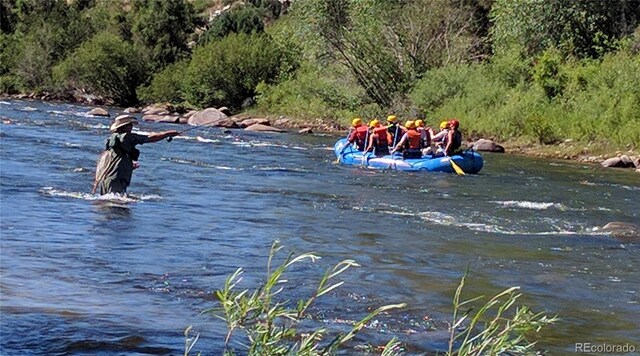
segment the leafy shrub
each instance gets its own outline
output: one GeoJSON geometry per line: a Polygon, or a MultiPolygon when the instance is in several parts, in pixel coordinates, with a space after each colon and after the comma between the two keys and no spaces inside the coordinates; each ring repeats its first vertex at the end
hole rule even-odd
{"type": "Polygon", "coordinates": [[[461,119],[463,132],[483,133],[492,132],[492,136],[498,135],[507,128],[503,125],[497,125],[496,111],[510,100],[508,85],[491,76],[491,68],[486,65],[449,66],[429,71],[418,83],[410,94],[411,98],[420,111],[426,114],[426,124],[436,126],[440,121],[454,117],[461,119]]]}
{"type": "Polygon", "coordinates": [[[18,92],[18,81],[16,77],[12,75],[1,75],[0,78],[0,93],[12,94],[18,92]]]}
{"type": "Polygon", "coordinates": [[[430,112],[443,105],[447,101],[465,94],[465,89],[467,88],[470,74],[475,70],[481,68],[476,66],[461,65],[459,66],[451,66],[434,69],[429,71],[423,75],[422,79],[418,81],[410,95],[414,103],[424,111],[430,112]]]}
{"type": "Polygon", "coordinates": [[[518,46],[513,46],[502,52],[491,57],[487,75],[493,79],[500,81],[510,88],[513,88],[521,84],[528,83],[531,79],[531,65],[530,60],[525,57],[523,48],[518,46]]]}
{"type": "Polygon", "coordinates": [[[18,48],[18,42],[14,35],[7,35],[0,33],[0,75],[4,75],[10,73],[15,67],[15,62],[17,58],[18,48]]]}
{"type": "Polygon", "coordinates": [[[306,62],[294,77],[273,85],[262,84],[258,86],[257,109],[263,111],[305,119],[313,119],[317,118],[332,120],[345,123],[355,116],[373,117],[381,113],[380,108],[372,102],[357,84],[353,82],[349,74],[334,66],[321,69],[306,62]]]}
{"type": "Polygon", "coordinates": [[[533,116],[528,119],[525,124],[525,132],[538,141],[539,144],[553,144],[559,141],[558,137],[552,121],[549,117],[537,116],[533,116]]]}
{"type": "Polygon", "coordinates": [[[220,40],[196,49],[185,75],[183,90],[187,100],[192,104],[204,107],[218,106],[225,106],[236,109],[241,107],[243,101],[254,96],[256,87],[260,82],[271,83],[278,77],[281,63],[281,53],[279,49],[267,35],[232,34],[220,40]]]}
{"type": "Polygon", "coordinates": [[[193,0],[191,2],[193,6],[196,13],[201,13],[210,8],[214,7],[219,1],[220,0],[193,0]]]}
{"type": "Polygon", "coordinates": [[[185,100],[182,90],[182,82],[189,64],[188,61],[181,61],[168,66],[154,76],[151,82],[148,86],[138,88],[138,95],[140,99],[145,102],[166,102],[179,103],[185,100]]]}
{"type": "Polygon", "coordinates": [[[90,40],[86,42],[60,64],[54,68],[54,74],[57,81],[64,87],[68,89],[80,89],[112,100],[118,104],[127,105],[137,102],[136,89],[146,78],[147,73],[143,56],[130,44],[109,33],[99,33],[90,40]]]}
{"type": "Polygon", "coordinates": [[[564,89],[566,79],[561,71],[562,56],[558,50],[552,47],[544,51],[542,55],[537,58],[537,62],[533,69],[533,78],[534,82],[543,88],[548,98],[553,98],[561,94],[564,89]]]}
{"type": "Polygon", "coordinates": [[[622,2],[613,7],[609,2],[597,1],[573,1],[569,2],[561,0],[532,1],[527,0],[495,0],[491,10],[493,25],[491,32],[495,53],[501,53],[514,45],[522,47],[528,56],[535,56],[552,46],[558,47],[563,54],[580,58],[597,57],[614,48],[615,40],[630,34],[640,21],[640,8],[636,5],[626,4],[622,2]]]}
{"type": "Polygon", "coordinates": [[[114,0],[110,1],[102,1],[96,2],[94,6],[85,10],[82,15],[91,20],[91,24],[96,33],[103,32],[109,32],[117,36],[126,41],[132,41],[132,24],[129,6],[129,0],[114,0]]]}
{"type": "Polygon", "coordinates": [[[51,71],[58,54],[56,48],[56,38],[58,35],[57,28],[47,23],[43,23],[31,29],[27,34],[18,37],[18,40],[13,67],[11,71],[18,79],[22,90],[31,91],[38,91],[43,90],[51,85],[51,71]]]}
{"type": "Polygon", "coordinates": [[[282,12],[283,8],[282,3],[278,0],[248,0],[248,2],[254,6],[263,10],[264,15],[268,18],[273,20],[278,19],[282,12]]]}
{"type": "Polygon", "coordinates": [[[305,53],[303,40],[296,28],[293,28],[291,23],[287,17],[272,24],[266,29],[266,33],[271,37],[274,43],[278,46],[279,50],[282,55],[281,60],[281,69],[280,69],[278,81],[291,78],[296,72],[303,61],[305,53]]]}
{"type": "Polygon", "coordinates": [[[568,84],[562,99],[558,104],[568,113],[565,128],[567,133],[573,138],[589,141],[596,141],[605,140],[620,146],[636,146],[640,139],[640,56],[630,54],[624,50],[616,53],[607,54],[601,61],[584,61],[565,65],[562,70],[568,76],[568,84]]]}
{"type": "Polygon", "coordinates": [[[205,43],[222,38],[231,33],[241,33],[248,34],[264,32],[264,25],[262,17],[262,11],[254,6],[251,5],[247,6],[240,6],[224,12],[215,18],[211,23],[209,28],[201,38],[199,43],[205,43]]]}
{"type": "Polygon", "coordinates": [[[607,55],[600,60],[589,59],[564,61],[557,50],[550,49],[540,56],[534,68],[530,69],[528,61],[516,52],[496,55],[490,63],[465,66],[447,66],[427,72],[410,93],[411,100],[436,124],[439,119],[455,116],[461,119],[463,132],[504,140],[516,138],[526,138],[541,144],[552,144],[568,138],[586,142],[593,141],[610,144],[619,147],[637,147],[640,137],[640,57],[627,48],[607,55]]]}

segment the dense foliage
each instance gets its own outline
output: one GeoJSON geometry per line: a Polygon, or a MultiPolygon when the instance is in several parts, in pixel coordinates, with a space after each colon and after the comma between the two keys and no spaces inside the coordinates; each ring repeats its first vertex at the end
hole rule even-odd
{"type": "Polygon", "coordinates": [[[240,108],[244,100],[254,96],[256,86],[262,82],[270,82],[276,79],[279,71],[281,55],[277,47],[267,35],[259,35],[233,34],[195,50],[184,79],[184,90],[186,98],[189,102],[202,107],[213,106],[227,106],[231,108],[240,108]]]}
{"type": "Polygon", "coordinates": [[[132,31],[134,41],[144,48],[150,58],[150,62],[153,69],[160,69],[178,60],[187,56],[189,52],[188,41],[194,28],[195,14],[191,4],[182,0],[165,0],[161,1],[151,0],[135,0],[133,4],[132,31]]]}
{"type": "Polygon", "coordinates": [[[146,68],[143,58],[130,43],[125,42],[112,34],[105,32],[96,35],[71,54],[62,62],[54,68],[54,75],[61,86],[69,88],[82,88],[98,95],[112,98],[118,102],[125,104],[133,104],[136,100],[136,88],[145,80],[146,68]]]}
{"type": "Polygon", "coordinates": [[[407,118],[425,114],[432,124],[452,115],[463,120],[463,132],[506,139],[523,138],[546,145],[570,138],[587,142],[609,142],[618,147],[636,147],[640,134],[638,99],[638,64],[640,56],[640,7],[635,0],[408,0],[330,0],[281,2],[276,0],[0,0],[0,91],[6,93],[54,93],[83,92],[120,105],[140,102],[167,101],[190,106],[225,106],[239,110],[255,102],[253,109],[266,113],[347,123],[354,115],[372,119],[392,112],[407,118]]]}

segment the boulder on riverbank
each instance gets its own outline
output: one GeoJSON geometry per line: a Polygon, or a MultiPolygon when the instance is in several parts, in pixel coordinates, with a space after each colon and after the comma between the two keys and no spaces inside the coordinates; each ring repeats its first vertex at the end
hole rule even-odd
{"type": "Polygon", "coordinates": [[[599,229],[599,231],[608,232],[614,237],[618,239],[631,240],[631,239],[635,240],[640,239],[640,226],[632,223],[620,222],[613,221],[608,223],[599,229]]]}
{"type": "Polygon", "coordinates": [[[479,139],[478,141],[469,144],[469,147],[472,147],[474,150],[479,151],[503,153],[505,152],[505,148],[491,140],[485,139],[479,139]]]}
{"type": "Polygon", "coordinates": [[[249,131],[271,132],[284,132],[286,131],[275,127],[269,126],[262,124],[255,124],[245,128],[244,130],[249,131]]]}
{"type": "Polygon", "coordinates": [[[98,116],[109,117],[110,115],[108,111],[102,108],[94,108],[87,113],[87,115],[98,116]]]}
{"type": "Polygon", "coordinates": [[[250,118],[242,121],[237,125],[242,128],[246,128],[253,125],[258,124],[267,126],[271,126],[271,125],[268,119],[264,118],[250,118]]]}
{"type": "Polygon", "coordinates": [[[176,115],[153,115],[150,114],[142,116],[142,120],[145,121],[157,122],[166,123],[179,123],[179,121],[180,117],[176,115]]]}
{"type": "MultiPolygon", "coordinates": [[[[218,126],[217,122],[228,119],[227,115],[215,108],[208,108],[202,111],[198,111],[189,117],[188,124],[193,125],[207,125],[218,126]]],[[[234,126],[237,127],[237,123],[236,125],[234,121],[234,126]]],[[[228,127],[227,125],[223,127],[228,127]]]]}
{"type": "Polygon", "coordinates": [[[640,168],[640,158],[635,156],[621,155],[621,156],[609,158],[602,162],[601,165],[606,168],[636,168],[636,169],[640,168]]]}
{"type": "Polygon", "coordinates": [[[142,113],[146,115],[169,115],[170,111],[165,108],[149,106],[142,110],[142,113]]]}

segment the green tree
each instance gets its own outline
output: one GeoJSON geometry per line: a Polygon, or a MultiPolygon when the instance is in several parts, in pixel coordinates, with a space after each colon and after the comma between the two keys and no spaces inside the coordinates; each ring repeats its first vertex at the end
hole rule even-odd
{"type": "Polygon", "coordinates": [[[186,98],[190,103],[203,107],[216,106],[214,107],[225,106],[236,109],[241,107],[243,101],[254,96],[256,86],[261,82],[272,83],[278,76],[280,69],[282,56],[278,46],[266,35],[231,34],[221,40],[212,42],[195,50],[186,74],[183,88],[186,98]]]}
{"type": "Polygon", "coordinates": [[[533,78],[534,82],[541,86],[548,98],[553,98],[563,93],[566,79],[560,71],[560,69],[562,62],[562,57],[558,50],[553,47],[551,47],[537,58],[537,62],[533,69],[533,78]]]}
{"type": "Polygon", "coordinates": [[[189,62],[184,60],[169,65],[155,75],[148,86],[138,88],[138,95],[141,100],[145,102],[163,102],[180,103],[185,100],[182,90],[182,84],[189,62]]]}
{"type": "Polygon", "coordinates": [[[109,32],[119,37],[124,40],[128,41],[132,41],[132,25],[128,18],[128,8],[129,0],[96,0],[96,4],[92,7],[85,10],[84,13],[86,17],[91,19],[91,23],[96,32],[109,32]]]}
{"type": "Polygon", "coordinates": [[[134,46],[109,33],[104,32],[98,34],[86,42],[60,64],[53,69],[56,80],[66,89],[75,89],[101,96],[112,101],[117,104],[128,105],[137,102],[136,89],[147,77],[147,73],[144,59],[134,46]]]}
{"type": "Polygon", "coordinates": [[[291,13],[300,18],[300,25],[307,41],[317,41],[313,36],[316,32],[322,48],[319,52],[321,58],[337,61],[349,69],[358,82],[375,102],[384,107],[389,107],[403,98],[412,86],[428,69],[447,64],[464,63],[477,57],[473,50],[481,49],[482,39],[476,36],[479,20],[474,11],[483,8],[473,1],[466,1],[438,0],[432,1],[324,0],[309,2],[296,2],[291,8],[291,13]]]}
{"type": "Polygon", "coordinates": [[[264,32],[264,24],[262,18],[262,11],[254,6],[251,5],[247,6],[241,6],[225,12],[216,17],[212,22],[209,28],[199,41],[205,43],[213,40],[220,39],[231,33],[243,33],[247,34],[264,32]]]}
{"type": "Polygon", "coordinates": [[[132,13],[133,19],[132,34],[134,42],[142,46],[148,53],[152,69],[156,71],[180,59],[187,57],[190,51],[188,44],[190,35],[194,27],[195,15],[192,5],[184,0],[134,0],[132,13]]]}
{"type": "Polygon", "coordinates": [[[14,12],[15,10],[15,0],[0,0],[0,33],[7,34],[13,32],[16,22],[16,17],[14,12]]]}
{"type": "Polygon", "coordinates": [[[2,7],[8,10],[15,21],[11,26],[13,33],[6,34],[11,37],[5,39],[13,45],[8,48],[9,54],[3,54],[2,72],[9,73],[15,78],[15,84],[23,91],[37,91],[50,89],[51,81],[51,68],[67,54],[92,35],[93,31],[90,20],[82,15],[82,11],[92,3],[88,1],[80,1],[70,4],[65,1],[45,0],[23,0],[9,1],[3,0],[2,7]]]}
{"type": "Polygon", "coordinates": [[[595,0],[577,0],[573,1],[555,0],[496,0],[491,11],[491,17],[493,22],[492,35],[495,52],[499,54],[508,50],[515,45],[523,47],[527,56],[534,56],[553,45],[566,54],[581,57],[597,57],[612,49],[616,40],[633,32],[640,19],[640,7],[636,1],[620,0],[605,1],[595,0]]]}

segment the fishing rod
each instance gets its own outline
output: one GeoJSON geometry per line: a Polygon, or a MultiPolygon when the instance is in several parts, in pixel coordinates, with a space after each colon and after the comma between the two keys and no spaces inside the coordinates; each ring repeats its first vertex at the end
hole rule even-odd
{"type": "MultiPolygon", "coordinates": [[[[217,121],[212,121],[214,122],[211,122],[199,125],[194,126],[184,130],[178,132],[178,135],[180,135],[186,132],[199,128],[217,123],[217,121]]],[[[173,137],[168,137],[165,139],[169,142],[173,141],[173,137]]]]}

